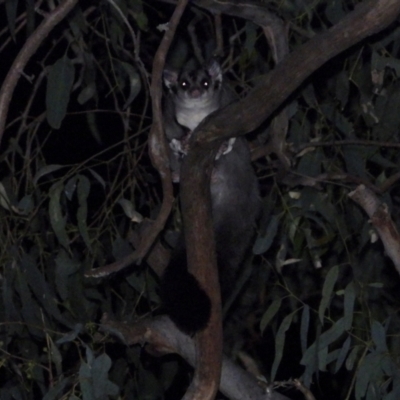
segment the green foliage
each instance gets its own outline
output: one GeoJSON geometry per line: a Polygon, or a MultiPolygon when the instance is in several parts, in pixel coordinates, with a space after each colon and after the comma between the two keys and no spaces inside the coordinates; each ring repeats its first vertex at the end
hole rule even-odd
{"type": "MultiPolygon", "coordinates": [[[[168,22],[173,6],[137,0],[116,1],[123,17],[108,1],[87,9],[76,8],[61,27],[56,28],[27,65],[12,102],[0,154],[0,278],[2,287],[0,301],[0,399],[85,399],[131,398],[140,399],[177,398],[175,377],[182,378],[182,366],[178,359],[152,358],[137,346],[129,347],[98,329],[101,315],[106,312],[117,319],[132,321],[159,311],[158,278],[145,262],[103,279],[88,279],[85,273],[123,258],[135,249],[135,239],[141,232],[140,221],[156,218],[162,199],[160,180],[147,155],[147,137],[151,121],[149,78],[153,57],[163,35],[157,25],[168,22]]],[[[271,378],[283,380],[298,376],[320,399],[375,399],[394,400],[400,397],[399,278],[365,214],[347,195],[361,182],[375,190],[387,204],[397,225],[399,221],[399,187],[395,178],[399,171],[400,89],[400,29],[397,25],[338,56],[310,77],[288,101],[289,125],[285,146],[292,168],[285,174],[273,153],[254,162],[263,195],[263,214],[253,248],[253,267],[240,284],[245,285],[225,321],[226,350],[233,358],[239,350],[248,352],[271,378]]],[[[243,97],[274,64],[261,29],[251,22],[223,16],[227,76],[243,97]]],[[[265,1],[270,11],[290,23],[289,45],[292,50],[340,20],[354,7],[353,1],[312,1],[265,1]]],[[[1,32],[2,80],[26,38],[42,20],[28,0],[24,6],[6,0],[7,20],[3,19],[1,32]]],[[[208,13],[196,9],[196,26],[205,53],[212,52],[214,28],[208,13]]],[[[181,60],[194,45],[186,29],[195,14],[186,12],[171,59],[181,60]]],[[[260,143],[267,143],[272,128],[263,126],[254,133],[260,143]]],[[[172,218],[166,231],[180,224],[172,218]]]]}
{"type": "Polygon", "coordinates": [[[74,75],[75,71],[71,61],[66,57],[62,57],[52,66],[51,66],[48,74],[46,100],[46,110],[47,120],[50,126],[55,129],[59,129],[66,114],[71,90],[74,79],[74,75]]]}

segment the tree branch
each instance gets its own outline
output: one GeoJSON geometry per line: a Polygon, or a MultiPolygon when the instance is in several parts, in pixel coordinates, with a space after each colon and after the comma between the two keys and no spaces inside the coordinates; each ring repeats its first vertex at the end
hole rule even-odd
{"type": "Polygon", "coordinates": [[[9,106],[14,90],[23,71],[23,70],[31,57],[36,51],[42,42],[46,39],[53,28],[64,19],[76,4],[78,0],[64,0],[61,4],[48,14],[43,21],[33,33],[29,37],[15,59],[0,89],[0,145],[3,135],[9,106]]]}
{"type": "Polygon", "coordinates": [[[398,273],[400,274],[400,235],[389,213],[387,205],[381,202],[374,193],[363,185],[359,185],[354,191],[348,194],[351,199],[360,205],[371,219],[371,221],[383,243],[386,253],[392,260],[398,273]]]}
{"type": "Polygon", "coordinates": [[[134,262],[140,261],[145,257],[161,231],[164,227],[167,219],[170,214],[172,206],[174,200],[171,173],[169,166],[168,147],[164,133],[161,107],[162,87],[162,75],[165,63],[165,59],[173,39],[182,14],[186,7],[188,0],[179,1],[169,22],[166,26],[165,33],[154,57],[153,64],[151,85],[150,90],[152,101],[153,122],[151,128],[148,141],[149,145],[149,152],[153,165],[157,170],[161,178],[163,193],[163,200],[160,211],[155,221],[147,222],[144,226],[140,241],[137,246],[137,250],[122,259],[115,262],[93,270],[86,273],[85,277],[97,278],[106,276],[119,271],[125,268],[134,262]]]}
{"type": "Polygon", "coordinates": [[[396,19],[400,12],[400,2],[396,0],[367,0],[360,4],[341,21],[327,31],[316,36],[290,54],[270,73],[259,79],[260,84],[250,92],[250,94],[240,101],[232,104],[209,117],[198,128],[196,140],[200,142],[208,142],[240,135],[253,131],[273,113],[302,82],[327,61],[353,45],[385,28],[396,19]]]}
{"type": "Polygon", "coordinates": [[[182,211],[189,272],[194,275],[211,300],[211,316],[207,328],[196,335],[197,341],[197,368],[190,387],[184,399],[213,399],[218,389],[220,376],[223,343],[222,332],[222,317],[218,270],[215,253],[215,247],[213,227],[211,213],[210,180],[213,163],[217,149],[211,144],[202,149],[204,153],[192,147],[188,155],[184,160],[181,169],[181,183],[180,187],[182,211]]]}
{"type": "MultiPolygon", "coordinates": [[[[194,340],[187,335],[178,330],[169,318],[165,316],[142,320],[134,324],[129,324],[109,319],[107,315],[103,315],[101,323],[102,323],[101,330],[117,336],[127,345],[131,345],[148,343],[147,351],[157,356],[173,353],[179,354],[184,359],[192,366],[196,367],[196,353],[194,340]]],[[[278,393],[269,388],[262,387],[257,379],[252,375],[235,364],[224,356],[222,364],[222,372],[220,389],[222,393],[232,400],[289,400],[289,398],[278,393]]]]}

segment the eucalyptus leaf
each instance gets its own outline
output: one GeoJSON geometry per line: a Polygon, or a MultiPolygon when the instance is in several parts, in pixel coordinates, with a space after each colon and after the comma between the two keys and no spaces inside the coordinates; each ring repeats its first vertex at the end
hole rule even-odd
{"type": "Polygon", "coordinates": [[[355,393],[356,400],[360,400],[366,395],[369,385],[373,384],[373,380],[379,380],[383,378],[383,375],[381,365],[383,358],[382,353],[374,352],[367,355],[362,361],[356,374],[355,393]]]}
{"type": "Polygon", "coordinates": [[[71,60],[65,56],[61,58],[50,68],[47,81],[46,102],[46,114],[47,120],[50,126],[55,129],[59,129],[63,120],[66,115],[67,109],[74,80],[75,70],[71,60]]]}
{"type": "Polygon", "coordinates": [[[92,367],[92,374],[94,393],[96,399],[106,398],[110,395],[116,396],[119,390],[117,386],[108,380],[108,373],[111,367],[111,360],[107,354],[103,353],[98,357],[94,360],[92,367]]]}
{"type": "Polygon", "coordinates": [[[274,300],[267,310],[263,315],[260,324],[260,328],[261,332],[264,332],[265,328],[267,327],[269,323],[279,310],[281,306],[282,300],[281,298],[274,300]]]}
{"type": "Polygon", "coordinates": [[[322,347],[318,349],[318,356],[317,354],[318,360],[318,365],[319,371],[323,371],[324,372],[326,371],[326,367],[328,363],[328,347],[322,347]]]}
{"type": "Polygon", "coordinates": [[[348,336],[346,340],[344,342],[340,350],[340,352],[337,358],[337,361],[335,367],[335,373],[337,373],[343,364],[347,356],[350,349],[351,343],[351,336],[348,336]]]}
{"type": "Polygon", "coordinates": [[[358,354],[362,348],[363,347],[359,345],[355,345],[357,346],[354,346],[349,355],[346,361],[346,363],[345,365],[347,370],[351,371],[354,367],[354,365],[358,357],[358,354]]]}
{"type": "Polygon", "coordinates": [[[82,89],[78,96],[78,103],[82,105],[84,104],[91,99],[95,97],[96,92],[96,88],[94,82],[92,82],[82,89]]]}
{"type": "MultiPolygon", "coordinates": [[[[348,101],[349,95],[350,84],[348,75],[343,71],[342,70],[336,78],[336,96],[340,103],[343,109],[346,105],[348,101]]],[[[340,2],[335,2],[338,3],[340,2]]]]}
{"type": "Polygon", "coordinates": [[[69,291],[70,289],[70,276],[78,271],[80,267],[80,263],[73,261],[64,249],[61,249],[57,256],[55,260],[56,267],[55,270],[55,279],[57,290],[59,294],[63,301],[65,301],[71,296],[69,291]]]}
{"type": "Polygon", "coordinates": [[[293,318],[298,311],[295,311],[285,317],[282,322],[276,334],[275,339],[275,356],[271,371],[271,380],[274,381],[279,366],[282,359],[285,342],[287,330],[290,328],[293,318]]]}
{"type": "Polygon", "coordinates": [[[85,345],[86,355],[87,363],[91,369],[95,360],[95,356],[91,348],[87,345],[85,345]]]}
{"type": "Polygon", "coordinates": [[[343,149],[343,153],[345,160],[347,172],[352,175],[363,178],[367,178],[365,167],[365,148],[362,146],[348,145],[343,149]]]}
{"type": "Polygon", "coordinates": [[[318,312],[320,321],[323,326],[324,320],[324,316],[326,308],[328,307],[331,300],[332,293],[337,280],[339,271],[338,266],[334,266],[329,270],[324,283],[322,291],[322,298],[320,303],[318,312]]]}
{"type": "Polygon", "coordinates": [[[307,305],[305,305],[302,313],[301,320],[300,335],[300,339],[302,354],[304,354],[306,350],[307,346],[307,340],[309,328],[310,320],[310,307],[307,305]]]}
{"type": "Polygon", "coordinates": [[[250,55],[254,50],[255,45],[257,38],[257,32],[258,26],[253,23],[247,20],[245,26],[246,40],[244,44],[244,47],[250,55]]]}
{"type": "Polygon", "coordinates": [[[56,320],[67,326],[70,326],[70,322],[66,320],[57,307],[57,303],[55,295],[42,273],[40,272],[36,263],[32,256],[28,255],[24,255],[21,259],[21,271],[25,274],[30,288],[43,309],[52,317],[56,320]]]}
{"type": "Polygon", "coordinates": [[[5,6],[8,25],[11,35],[14,41],[16,41],[15,30],[16,17],[17,13],[18,4],[18,0],[5,0],[5,6]]]}
{"type": "Polygon", "coordinates": [[[325,10],[325,14],[326,16],[332,24],[335,24],[341,20],[345,15],[345,13],[343,9],[342,4],[340,1],[329,1],[325,10]]]}
{"type": "Polygon", "coordinates": [[[52,164],[41,168],[39,170],[35,175],[33,179],[33,184],[36,185],[40,178],[51,173],[59,170],[63,168],[65,168],[65,166],[56,164],[52,164]]]}
{"type": "Polygon", "coordinates": [[[69,24],[71,28],[71,30],[77,40],[83,40],[81,39],[83,35],[83,34],[87,33],[89,28],[88,27],[86,22],[85,17],[80,6],[79,5],[75,6],[73,11],[69,14],[67,19],[69,24]]]}
{"type": "Polygon", "coordinates": [[[65,343],[70,342],[76,339],[78,336],[83,330],[83,325],[80,323],[79,323],[75,325],[74,329],[70,332],[69,332],[56,341],[56,344],[60,345],[61,344],[65,343]]]}
{"type": "Polygon", "coordinates": [[[0,182],[0,205],[7,210],[11,211],[11,200],[10,200],[6,190],[2,182],[0,182]]]}
{"type": "Polygon", "coordinates": [[[280,221],[280,217],[274,214],[270,219],[270,220],[265,232],[262,236],[258,236],[253,247],[253,253],[257,255],[265,253],[271,246],[274,239],[277,233],[280,221]]]}
{"type": "Polygon", "coordinates": [[[32,296],[32,292],[29,288],[27,280],[28,279],[27,275],[22,271],[24,270],[19,270],[17,274],[17,279],[15,287],[19,295],[22,306],[20,310],[24,323],[25,322],[28,329],[31,334],[37,337],[44,338],[44,332],[40,329],[38,329],[41,320],[40,309],[36,301],[32,296]]]}
{"type": "Polygon", "coordinates": [[[55,344],[51,339],[49,339],[49,343],[50,345],[48,350],[50,355],[51,360],[55,366],[56,368],[57,376],[62,376],[62,357],[61,353],[55,344]]]}
{"type": "Polygon", "coordinates": [[[71,201],[75,192],[77,185],[78,176],[74,176],[70,179],[69,179],[65,185],[64,189],[64,193],[68,199],[69,200],[71,201]]]}
{"type": "Polygon", "coordinates": [[[61,399],[65,389],[71,382],[71,378],[69,377],[63,377],[61,374],[57,377],[61,378],[49,391],[43,398],[43,400],[56,400],[61,399]]]}
{"type": "MultiPolygon", "coordinates": [[[[11,268],[8,268],[8,272],[3,277],[1,284],[2,293],[1,294],[2,298],[2,302],[0,304],[3,308],[5,319],[10,322],[19,321],[22,319],[20,306],[18,303],[18,310],[13,294],[16,290],[15,286],[16,284],[16,279],[17,271],[12,271],[11,268]]],[[[12,337],[14,332],[18,332],[22,328],[14,324],[9,324],[7,331],[10,338],[12,337]]],[[[25,286],[26,288],[26,281],[25,286]]]]}
{"type": "Polygon", "coordinates": [[[384,284],[380,282],[376,282],[368,284],[368,286],[373,288],[382,289],[384,286],[384,284]]]}
{"type": "Polygon", "coordinates": [[[77,218],[79,231],[87,247],[91,250],[91,245],[86,219],[87,221],[87,215],[88,207],[87,202],[90,190],[90,182],[88,178],[83,175],[79,175],[78,180],[77,192],[79,205],[77,212],[77,218]]]}
{"type": "Polygon", "coordinates": [[[34,0],[26,0],[26,4],[27,22],[27,31],[28,35],[31,35],[34,30],[35,26],[35,14],[36,16],[35,5],[34,0]]]}
{"type": "Polygon", "coordinates": [[[352,326],[354,309],[354,305],[356,296],[355,290],[354,283],[352,280],[346,287],[344,294],[344,314],[345,328],[346,330],[350,330],[352,326]]]}
{"type": "Polygon", "coordinates": [[[101,136],[102,136],[101,132],[99,129],[98,124],[98,120],[95,112],[88,112],[86,115],[87,124],[90,132],[92,136],[96,142],[100,146],[104,144],[101,136]]]}
{"type": "MultiPolygon", "coordinates": [[[[142,7],[141,6],[139,10],[137,6],[132,11],[133,16],[135,20],[138,25],[139,29],[146,31],[148,28],[148,18],[144,11],[142,7]]],[[[137,0],[133,2],[137,5],[139,4],[142,5],[142,2],[137,0]]]]}
{"type": "Polygon", "coordinates": [[[373,340],[376,347],[377,351],[383,353],[388,351],[388,350],[386,342],[386,333],[384,328],[379,322],[374,320],[372,323],[371,328],[371,334],[372,340],[373,340]]]}
{"type": "Polygon", "coordinates": [[[103,178],[94,170],[90,168],[89,167],[89,171],[93,176],[101,185],[103,188],[104,190],[106,186],[106,184],[103,178]]]}
{"type": "Polygon", "coordinates": [[[307,365],[311,363],[313,359],[316,349],[320,350],[326,347],[338,339],[344,332],[344,318],[337,320],[332,327],[323,333],[321,335],[317,341],[315,342],[307,349],[300,362],[303,365],[307,365]]]}
{"type": "Polygon", "coordinates": [[[397,76],[400,76],[400,62],[397,58],[389,56],[386,54],[385,56],[379,55],[375,50],[372,54],[371,61],[371,67],[372,69],[383,70],[388,67],[393,69],[396,73],[397,76]]]}
{"type": "Polygon", "coordinates": [[[87,364],[83,362],[82,363],[79,370],[79,377],[80,387],[82,395],[82,399],[85,400],[98,400],[95,398],[92,377],[91,367],[87,364]]]}
{"type": "Polygon", "coordinates": [[[28,215],[33,211],[35,204],[34,205],[34,200],[32,195],[26,195],[18,202],[18,206],[17,206],[20,213],[20,214],[24,215],[28,215]]]}
{"type": "Polygon", "coordinates": [[[66,220],[62,213],[61,202],[61,195],[64,188],[61,182],[57,182],[53,184],[49,191],[50,196],[49,209],[50,222],[54,232],[61,245],[67,250],[69,246],[69,241],[68,236],[66,230],[66,220]]]}
{"type": "Polygon", "coordinates": [[[143,294],[148,300],[155,303],[159,303],[160,299],[157,293],[158,286],[156,282],[152,276],[144,273],[138,273],[136,274],[132,274],[126,278],[126,281],[135,289],[137,293],[143,294]]]}
{"type": "Polygon", "coordinates": [[[306,85],[302,93],[304,99],[310,108],[311,107],[316,107],[318,103],[313,85],[311,84],[307,84],[309,85],[306,85]]]}
{"type": "Polygon", "coordinates": [[[128,98],[123,106],[123,109],[125,109],[132,103],[139,93],[142,87],[140,76],[135,67],[128,63],[121,61],[120,62],[120,63],[123,68],[123,69],[127,75],[129,82],[129,94],[128,98]]]}
{"type": "Polygon", "coordinates": [[[128,255],[132,253],[132,248],[126,239],[122,238],[121,236],[117,236],[114,241],[113,243],[113,247],[112,252],[114,257],[118,260],[123,258],[128,255]]]}

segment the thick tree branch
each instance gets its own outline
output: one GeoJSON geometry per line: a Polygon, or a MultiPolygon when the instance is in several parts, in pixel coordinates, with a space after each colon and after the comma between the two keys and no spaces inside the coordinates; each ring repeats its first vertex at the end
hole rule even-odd
{"type": "Polygon", "coordinates": [[[159,47],[154,57],[152,75],[152,80],[150,90],[152,102],[153,121],[149,138],[149,152],[153,164],[158,171],[162,180],[163,194],[163,202],[159,213],[153,227],[146,231],[142,237],[145,244],[141,243],[141,249],[143,256],[148,251],[158,235],[163,228],[167,219],[170,214],[173,202],[173,194],[171,172],[169,168],[168,147],[164,133],[162,118],[161,104],[162,90],[162,75],[165,63],[165,59],[175,34],[176,29],[189,0],[180,0],[168,24],[166,31],[159,47]]]}
{"type": "MultiPolygon", "coordinates": [[[[149,139],[150,154],[154,165],[159,171],[163,186],[163,203],[154,228],[143,237],[146,242],[152,244],[159,232],[163,227],[172,207],[173,195],[166,140],[163,133],[161,106],[161,97],[162,93],[161,80],[166,55],[174,35],[179,20],[187,4],[187,0],[180,0],[175,10],[161,44],[154,58],[151,91],[153,111],[153,122],[149,139]]],[[[206,336],[198,335],[204,338],[199,340],[196,348],[198,364],[196,369],[194,378],[183,399],[200,399],[205,400],[214,398],[219,386],[221,370],[222,342],[222,334],[221,315],[217,315],[213,312],[210,324],[214,331],[213,337],[209,337],[210,330],[206,330],[206,336]]],[[[185,233],[187,243],[191,243],[190,237],[192,232],[191,227],[198,228],[204,223],[212,233],[211,209],[209,208],[210,200],[203,202],[205,208],[194,209],[194,217],[184,218],[185,233]]],[[[213,287],[218,289],[218,278],[215,257],[212,266],[213,276],[207,278],[215,279],[213,287]]],[[[198,255],[206,253],[215,246],[207,240],[202,244],[207,247],[200,247],[198,255]]],[[[217,309],[220,313],[219,288],[214,296],[214,304],[219,304],[217,309]]],[[[205,196],[209,195],[209,179],[204,186],[205,196]]],[[[194,253],[188,251],[188,260],[194,253]]],[[[196,264],[200,260],[196,260],[192,263],[196,264]]],[[[211,235],[208,240],[214,240],[211,235]]]]}
{"type": "Polygon", "coordinates": [[[290,54],[271,72],[259,80],[260,84],[245,98],[212,115],[198,128],[197,141],[212,141],[242,135],[255,129],[273,113],[302,82],[327,61],[353,45],[385,28],[396,19],[400,12],[400,2],[396,0],[368,0],[359,5],[340,22],[327,31],[316,36],[290,54]]]}
{"type": "Polygon", "coordinates": [[[202,154],[206,157],[198,157],[199,153],[194,148],[184,160],[181,170],[181,194],[185,239],[187,250],[188,269],[196,278],[211,300],[212,305],[211,316],[207,328],[197,334],[197,367],[194,378],[185,398],[208,399],[213,399],[217,391],[219,384],[223,344],[222,331],[222,319],[221,304],[213,229],[211,214],[210,179],[215,153],[210,145],[202,154]]]}
{"type": "MultiPolygon", "coordinates": [[[[147,350],[155,355],[160,355],[174,353],[178,354],[184,358],[192,367],[196,366],[196,353],[194,340],[187,335],[178,330],[169,318],[164,316],[143,320],[134,324],[129,324],[117,321],[112,321],[105,315],[102,319],[102,325],[101,330],[111,333],[119,337],[125,344],[130,345],[148,343],[147,350]]],[[[289,400],[287,397],[261,386],[255,377],[238,366],[224,356],[222,364],[222,372],[220,388],[221,392],[232,400],[289,400]]]]}

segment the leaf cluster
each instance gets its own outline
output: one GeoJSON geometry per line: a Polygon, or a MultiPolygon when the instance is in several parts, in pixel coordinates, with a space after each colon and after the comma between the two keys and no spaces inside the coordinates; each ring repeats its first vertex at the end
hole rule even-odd
{"type": "MultiPolygon", "coordinates": [[[[104,312],[129,322],[160,311],[157,277],[148,260],[102,279],[87,278],[84,274],[123,258],[136,250],[144,224],[157,216],[162,200],[161,182],[148,156],[147,140],[151,122],[149,82],[152,58],[162,37],[159,24],[167,22],[174,6],[160,2],[126,0],[95,5],[79,4],[53,32],[26,66],[11,103],[0,155],[0,268],[1,290],[0,399],[43,399],[176,398],[182,393],[177,381],[183,370],[179,358],[153,358],[137,347],[128,347],[99,330],[99,321],[104,312]]],[[[395,223],[399,225],[400,31],[398,24],[339,55],[313,74],[284,104],[290,118],[283,146],[291,168],[284,169],[278,157],[267,151],[254,162],[262,194],[263,212],[252,250],[253,255],[236,286],[231,308],[226,310],[225,333],[226,351],[233,357],[246,351],[275,386],[287,386],[286,380],[297,376],[321,399],[397,399],[400,393],[399,366],[400,362],[398,276],[365,212],[347,196],[360,183],[372,189],[388,206],[395,223]]],[[[238,94],[243,97],[256,85],[259,77],[276,66],[262,31],[256,24],[223,15],[223,69],[238,94]]],[[[290,0],[263,2],[273,14],[287,22],[291,50],[342,19],[357,3],[348,0],[304,2],[290,0]]],[[[17,52],[43,19],[49,5],[6,1],[6,19],[1,19],[2,82],[17,52]]],[[[184,15],[173,52],[177,59],[215,46],[215,22],[207,11],[192,5],[184,15]]],[[[267,147],[272,135],[271,118],[248,137],[253,147],[267,147]]],[[[170,219],[161,240],[167,244],[180,223],[178,211],[170,219]]]]}

